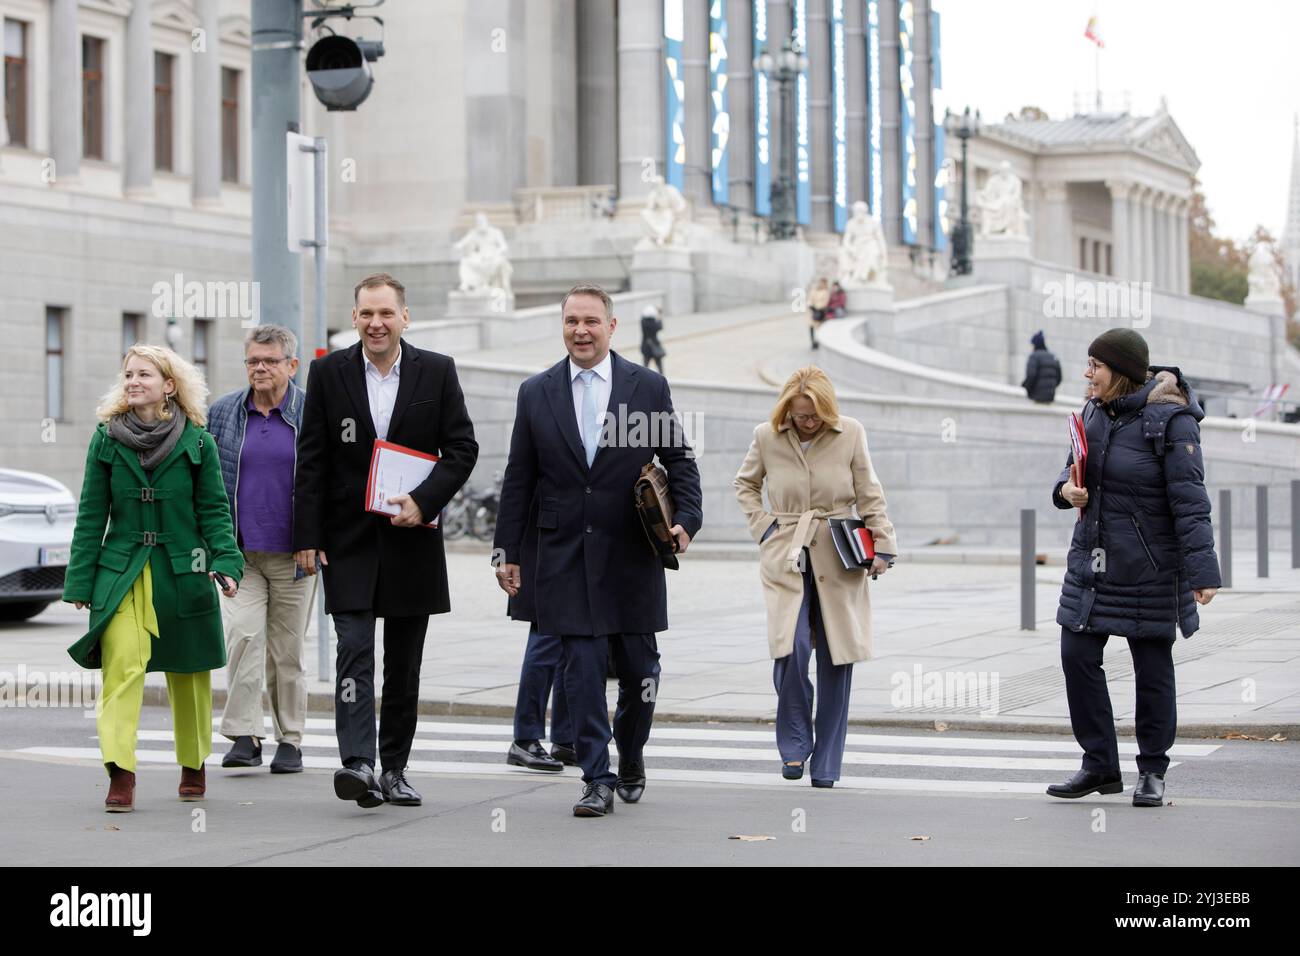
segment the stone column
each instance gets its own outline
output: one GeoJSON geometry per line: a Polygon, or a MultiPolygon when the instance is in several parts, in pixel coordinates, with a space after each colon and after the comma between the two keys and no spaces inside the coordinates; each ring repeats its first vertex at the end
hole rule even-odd
{"type": "Polygon", "coordinates": [[[1186,199],[1179,199],[1175,208],[1176,273],[1175,278],[1175,291],[1182,295],[1190,294],[1189,262],[1190,258],[1188,225],[1188,217],[1190,202],[1186,199]]]}
{"type": "Polygon", "coordinates": [[[1042,211],[1041,226],[1044,241],[1039,244],[1039,248],[1046,259],[1068,270],[1075,270],[1077,266],[1077,257],[1074,249],[1066,183],[1047,181],[1040,184],[1042,201],[1040,207],[1042,211]]]}
{"type": "Polygon", "coordinates": [[[1110,180],[1105,183],[1112,196],[1111,221],[1112,262],[1115,279],[1130,279],[1130,258],[1129,196],[1132,190],[1132,184],[1121,180],[1110,180]]]}
{"type": "Polygon", "coordinates": [[[914,12],[913,41],[914,45],[913,76],[915,103],[915,141],[917,165],[916,182],[917,226],[917,241],[919,245],[934,248],[933,184],[935,176],[934,171],[932,110],[930,5],[928,0],[913,0],[914,12]]]}
{"type": "Polygon", "coordinates": [[[833,157],[831,84],[831,56],[828,0],[807,0],[807,53],[809,60],[809,144],[811,203],[810,231],[824,233],[834,232],[832,163],[833,157]]]}
{"type": "MultiPolygon", "coordinates": [[[[535,151],[546,158],[544,162],[528,169],[528,184],[542,186],[573,186],[577,184],[579,142],[578,137],[576,0],[550,0],[546,3],[528,4],[526,29],[530,42],[527,56],[528,134],[530,156],[535,151]],[[532,93],[545,88],[546,110],[534,112],[531,106],[532,93]],[[545,39],[534,40],[536,33],[545,39]]],[[[609,79],[612,84],[612,48],[610,49],[609,79]]]]}
{"type": "Polygon", "coordinates": [[[124,191],[127,195],[151,192],[155,159],[154,74],[154,59],[151,34],[151,0],[135,0],[127,20],[124,64],[125,96],[124,191]]]}
{"type": "Polygon", "coordinates": [[[1132,281],[1141,281],[1145,278],[1143,274],[1143,245],[1141,197],[1144,188],[1136,184],[1132,184],[1129,191],[1128,206],[1129,236],[1129,273],[1128,278],[1132,281]]]}
{"type": "Polygon", "coordinates": [[[753,178],[754,174],[753,57],[753,43],[752,0],[726,0],[728,21],[728,87],[730,119],[730,135],[729,158],[730,204],[736,210],[754,210],[753,178]]]}
{"type": "Polygon", "coordinates": [[[465,45],[463,65],[468,179],[466,197],[471,205],[513,203],[515,191],[527,182],[527,16],[522,0],[479,0],[466,6],[465,35],[475,39],[465,45]],[[499,28],[504,28],[507,42],[504,52],[495,51],[488,39],[499,28]]]}
{"type": "Polygon", "coordinates": [[[193,53],[193,122],[194,144],[192,193],[195,205],[219,205],[221,196],[222,151],[221,126],[221,73],[219,49],[219,0],[197,0],[197,9],[204,34],[205,50],[193,53]]]}
{"type": "Polygon", "coordinates": [[[52,0],[50,30],[50,154],[54,162],[56,180],[75,180],[79,175],[82,152],[82,109],[81,44],[77,24],[77,0],[52,0]]]}
{"type": "Polygon", "coordinates": [[[577,53],[577,182],[586,185],[615,185],[618,174],[617,130],[618,126],[616,79],[617,72],[615,0],[581,0],[576,9],[577,53]]]}
{"type": "Polygon", "coordinates": [[[699,209],[707,208],[712,205],[711,184],[711,111],[709,91],[708,52],[709,33],[708,0],[683,0],[684,26],[681,69],[685,87],[685,124],[686,150],[682,192],[699,209]]]}
{"type": "Polygon", "coordinates": [[[896,245],[901,243],[902,229],[901,201],[902,181],[900,130],[900,113],[898,0],[880,0],[878,9],[880,21],[880,65],[882,200],[884,206],[882,224],[887,243],[896,245]]]}
{"type": "Polygon", "coordinates": [[[647,168],[662,175],[664,163],[664,141],[662,35],[663,31],[661,2],[621,3],[617,15],[618,55],[618,184],[620,199],[641,199],[649,192],[650,184],[642,174],[647,168]]]}
{"type": "Polygon", "coordinates": [[[1153,283],[1157,282],[1156,272],[1155,243],[1155,220],[1154,205],[1156,197],[1156,191],[1150,188],[1145,188],[1140,198],[1142,221],[1142,280],[1153,283]]]}
{"type": "Polygon", "coordinates": [[[867,91],[865,33],[865,3],[846,2],[844,16],[846,119],[847,171],[847,199],[850,209],[855,201],[869,201],[867,189],[868,176],[867,163],[867,91]]]}

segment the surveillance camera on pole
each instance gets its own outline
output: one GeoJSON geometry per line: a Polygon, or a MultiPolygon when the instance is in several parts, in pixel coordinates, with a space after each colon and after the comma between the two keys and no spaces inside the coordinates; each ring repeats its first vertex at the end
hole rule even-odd
{"type": "Polygon", "coordinates": [[[306,54],[306,73],[318,99],[329,111],[354,111],[370,94],[374,81],[370,64],[384,54],[383,41],[355,39],[339,35],[330,35],[318,40],[306,54]]]}

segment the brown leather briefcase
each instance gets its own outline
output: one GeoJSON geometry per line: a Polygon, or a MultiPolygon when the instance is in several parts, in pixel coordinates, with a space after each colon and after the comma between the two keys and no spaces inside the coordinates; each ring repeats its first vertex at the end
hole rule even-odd
{"type": "Polygon", "coordinates": [[[675,508],[669,487],[666,472],[652,461],[646,464],[634,485],[634,502],[652,551],[661,558],[665,567],[674,570],[679,568],[677,556],[677,541],[670,531],[675,508]]]}

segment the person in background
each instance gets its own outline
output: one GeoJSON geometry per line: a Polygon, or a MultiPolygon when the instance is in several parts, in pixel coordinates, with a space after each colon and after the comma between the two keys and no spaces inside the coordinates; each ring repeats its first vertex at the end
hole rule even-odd
{"type": "Polygon", "coordinates": [[[817,339],[817,331],[822,323],[826,320],[826,313],[830,300],[830,291],[828,281],[824,278],[819,278],[809,293],[808,302],[809,329],[811,348],[816,349],[820,347],[817,339]]]}
{"type": "Polygon", "coordinates": [[[842,317],[846,313],[847,297],[846,292],[838,281],[832,284],[827,306],[827,318],[833,319],[842,317]]]}
{"type": "Polygon", "coordinates": [[[103,685],[95,723],[110,785],[104,807],[109,813],[134,810],[136,748],[146,672],[165,672],[172,714],[175,755],[181,769],[178,795],[183,802],[203,799],[206,792],[204,764],[211,751],[211,671],[226,664],[224,636],[215,580],[227,598],[235,598],[245,563],[235,541],[215,443],[204,427],[207,388],[199,371],[170,349],[140,344],[127,349],[120,376],[96,409],[100,421],[90,441],[62,600],[90,610],[88,631],[68,649],[71,656],[82,668],[103,668],[103,685]]]}
{"type": "Polygon", "coordinates": [[[666,352],[658,337],[663,328],[663,323],[657,308],[652,305],[648,305],[642,310],[641,321],[641,350],[643,357],[643,364],[649,367],[653,360],[661,376],[663,373],[663,362],[666,352]]]}
{"type": "Polygon", "coordinates": [[[1039,329],[1031,339],[1033,350],[1027,360],[1025,380],[1021,383],[1029,398],[1037,403],[1050,404],[1054,401],[1056,390],[1063,378],[1060,362],[1047,348],[1043,331],[1039,329]]]}
{"type": "Polygon", "coordinates": [[[562,770],[564,765],[577,766],[576,754],[573,748],[573,733],[563,681],[564,662],[562,641],[558,636],[539,633],[536,622],[537,616],[534,593],[536,572],[535,559],[537,547],[537,503],[535,498],[530,508],[520,555],[520,584],[516,593],[507,597],[507,611],[509,618],[530,623],[521,673],[513,726],[514,738],[507,754],[507,763],[527,769],[553,772],[562,770]],[[545,735],[545,718],[548,697],[551,702],[551,750],[549,755],[539,742],[545,735]]]}
{"type": "Polygon", "coordinates": [[[245,573],[238,596],[226,605],[227,697],[219,731],[235,743],[222,760],[223,768],[261,766],[263,727],[262,695],[265,682],[277,750],[269,768],[273,774],[302,772],[301,747],[307,708],[307,684],[303,660],[305,633],[316,596],[316,578],[306,576],[295,564],[292,552],[293,490],[304,393],[292,380],[299,366],[296,337],[290,330],[270,324],[257,326],[246,335],[244,351],[249,386],[222,396],[211,405],[208,425],[218,446],[223,479],[231,508],[237,541],[245,559],[245,573]]]}

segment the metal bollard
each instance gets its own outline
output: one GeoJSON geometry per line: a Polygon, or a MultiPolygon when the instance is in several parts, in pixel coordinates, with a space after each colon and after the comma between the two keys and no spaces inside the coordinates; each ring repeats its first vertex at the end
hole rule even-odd
{"type": "Polygon", "coordinates": [[[1269,531],[1268,508],[1268,489],[1266,485],[1257,485],[1256,490],[1257,559],[1257,578],[1265,578],[1269,577],[1269,531]]]}
{"type": "Polygon", "coordinates": [[[1230,489],[1221,489],[1220,494],[1220,548],[1221,588],[1232,588],[1232,530],[1231,493],[1230,489]]]}
{"type": "Polygon", "coordinates": [[[1036,560],[1035,547],[1036,513],[1035,509],[1022,509],[1020,513],[1021,517],[1021,630],[1035,630],[1035,576],[1036,560]]]}
{"type": "Polygon", "coordinates": [[[1291,494],[1290,520],[1291,524],[1291,569],[1300,569],[1300,480],[1293,479],[1290,484],[1291,494]]]}

